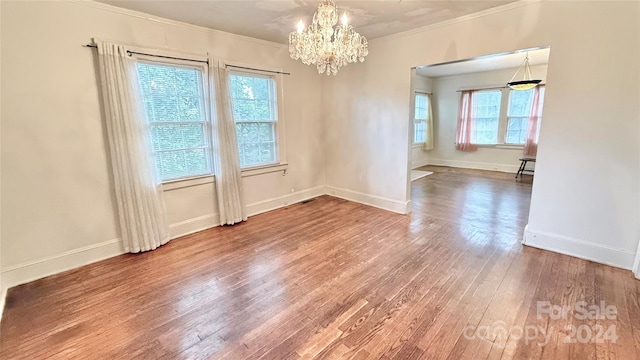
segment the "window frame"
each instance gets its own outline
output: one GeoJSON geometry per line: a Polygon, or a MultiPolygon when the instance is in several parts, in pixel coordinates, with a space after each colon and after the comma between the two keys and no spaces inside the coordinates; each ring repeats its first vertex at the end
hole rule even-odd
{"type": "MultiPolygon", "coordinates": [[[[203,121],[188,121],[184,122],[174,121],[161,122],[168,124],[196,123],[204,125],[204,134],[206,146],[202,147],[205,151],[209,171],[198,175],[190,175],[160,180],[163,185],[200,179],[205,178],[213,178],[214,165],[213,158],[213,153],[212,120],[210,116],[210,112],[215,104],[211,104],[211,100],[209,82],[209,66],[197,59],[191,60],[176,58],[178,54],[170,54],[175,58],[161,58],[157,56],[132,53],[132,56],[137,63],[154,64],[192,69],[201,71],[202,97],[204,101],[202,105],[203,113],[203,121]]],[[[149,139],[151,142],[151,130],[154,125],[150,122],[145,113],[145,129],[149,135],[149,139]]],[[[141,112],[145,112],[141,88],[140,91],[141,112]]],[[[152,155],[155,167],[156,155],[157,151],[152,149],[152,155]]],[[[166,56],[165,52],[159,56],[166,56]]],[[[139,75],[136,68],[136,76],[140,76],[139,75]]],[[[157,167],[153,170],[157,171],[157,167]]],[[[160,177],[160,173],[156,176],[160,177]]]]}
{"type": "MultiPolygon", "coordinates": [[[[484,147],[492,147],[500,144],[499,142],[501,138],[502,118],[504,99],[503,100],[504,94],[502,89],[481,89],[476,92],[477,94],[482,93],[489,93],[491,92],[496,93],[500,92],[500,102],[498,110],[496,139],[497,141],[495,144],[491,143],[471,143],[477,146],[484,147]]],[[[472,127],[476,127],[475,121],[478,119],[492,119],[494,118],[482,117],[476,117],[471,119],[474,123],[473,122],[472,127]]],[[[471,99],[471,106],[474,107],[473,100],[473,93],[471,99]]],[[[473,136],[477,136],[474,133],[473,136]]]]}
{"type": "Polygon", "coordinates": [[[429,108],[431,106],[429,97],[427,92],[423,91],[414,91],[413,104],[413,127],[412,136],[413,140],[412,144],[414,147],[422,145],[425,142],[416,142],[416,124],[419,122],[425,125],[424,134],[426,140],[426,126],[427,118],[421,119],[416,118],[417,100],[418,95],[424,95],[426,99],[427,106],[425,109],[425,114],[428,114],[429,108]]]}
{"type": "MultiPolygon", "coordinates": [[[[261,66],[232,62],[224,62],[222,66],[229,66],[229,76],[234,74],[239,75],[267,78],[273,81],[271,88],[274,98],[276,119],[272,122],[274,127],[276,161],[272,163],[267,163],[244,167],[241,166],[242,177],[257,175],[268,172],[285,170],[288,164],[286,160],[285,124],[284,117],[284,104],[283,75],[274,72],[281,72],[281,69],[272,69],[261,66]],[[242,67],[242,69],[234,69],[234,67],[242,67]]],[[[231,106],[233,106],[233,99],[230,93],[231,106]]],[[[230,85],[230,92],[232,90],[230,85]]]]}

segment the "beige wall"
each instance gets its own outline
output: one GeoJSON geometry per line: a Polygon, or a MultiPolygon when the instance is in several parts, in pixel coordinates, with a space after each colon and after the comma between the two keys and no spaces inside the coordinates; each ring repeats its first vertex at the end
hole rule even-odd
{"type": "Polygon", "coordinates": [[[547,76],[545,115],[541,130],[536,177],[533,189],[528,235],[529,244],[630,268],[638,244],[640,139],[639,80],[639,2],[577,2],[552,2],[516,3],[484,16],[474,16],[370,42],[370,54],[365,63],[343,69],[338,77],[325,79],[323,105],[327,114],[326,144],[327,180],[329,185],[396,201],[405,201],[410,198],[408,182],[409,155],[410,93],[411,66],[438,63],[519,49],[550,45],[551,53],[547,76]]]}
{"type": "MultiPolygon", "coordinates": [[[[283,78],[287,150],[288,172],[284,177],[281,172],[243,178],[250,213],[260,212],[316,193],[324,182],[324,161],[320,135],[322,127],[318,73],[314,69],[289,59],[287,46],[167,21],[149,19],[143,14],[133,14],[92,2],[2,2],[1,6],[2,86],[2,244],[3,284],[11,285],[119,253],[119,231],[115,220],[111,180],[98,91],[94,50],[82,47],[94,37],[129,44],[200,54],[212,53],[215,58],[284,69],[293,74],[283,78]]],[[[166,206],[173,236],[213,225],[218,221],[213,187],[210,183],[166,192],[166,206]]]]}

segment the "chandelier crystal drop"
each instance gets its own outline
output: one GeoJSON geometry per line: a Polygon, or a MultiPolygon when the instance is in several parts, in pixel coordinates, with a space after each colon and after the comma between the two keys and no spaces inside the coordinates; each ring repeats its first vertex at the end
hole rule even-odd
{"type": "Polygon", "coordinates": [[[341,24],[336,26],[339,15],[338,10],[333,0],[322,0],[313,16],[312,23],[306,29],[301,21],[298,25],[298,30],[289,34],[289,50],[291,58],[295,60],[300,60],[307,65],[314,64],[320,74],[335,75],[342,66],[359,61],[363,62],[368,53],[367,39],[355,31],[349,23],[345,12],[342,18],[341,24]]]}

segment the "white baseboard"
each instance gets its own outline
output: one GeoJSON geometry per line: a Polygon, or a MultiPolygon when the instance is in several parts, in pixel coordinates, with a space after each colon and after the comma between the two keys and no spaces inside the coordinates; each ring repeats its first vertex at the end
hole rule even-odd
{"type": "Polygon", "coordinates": [[[219,218],[219,214],[215,213],[201,216],[169,225],[170,236],[172,240],[173,239],[211,228],[220,225],[219,218]]]}
{"type": "Polygon", "coordinates": [[[638,247],[635,257],[634,263],[633,270],[632,270],[634,274],[637,279],[640,279],[640,242],[639,240],[638,247]]]}
{"type": "Polygon", "coordinates": [[[248,216],[252,216],[283,207],[306,200],[326,194],[325,193],[325,186],[318,186],[316,187],[295,192],[282,196],[258,202],[252,203],[247,205],[247,212],[248,216]]]}
{"type": "Polygon", "coordinates": [[[326,189],[326,194],[336,197],[355,202],[367,205],[389,211],[401,214],[408,214],[411,210],[411,201],[400,201],[350,190],[327,186],[326,189]]]}
{"type": "Polygon", "coordinates": [[[632,269],[635,255],[634,253],[600,244],[559,235],[530,230],[527,225],[524,232],[523,244],[545,250],[553,251],[559,253],[604,264],[628,270],[632,269]]]}
{"type": "Polygon", "coordinates": [[[2,285],[5,289],[32,281],[51,275],[76,268],[85,265],[116,256],[124,253],[120,238],[110,240],[76,249],[71,250],[55,255],[2,269],[2,285]]]}
{"type": "Polygon", "coordinates": [[[7,288],[3,283],[0,288],[0,319],[1,321],[5,305],[7,292],[7,288]]]}
{"type": "MultiPolygon", "coordinates": [[[[454,160],[440,159],[429,159],[428,165],[445,166],[459,168],[473,169],[495,171],[511,173],[515,174],[518,170],[519,166],[519,162],[515,164],[503,164],[495,163],[475,162],[454,160]]],[[[528,169],[529,167],[532,165],[528,165],[528,169]]]]}
{"type": "Polygon", "coordinates": [[[412,162],[412,169],[415,169],[419,167],[425,166],[430,164],[430,160],[428,159],[424,159],[414,162],[412,162]]]}

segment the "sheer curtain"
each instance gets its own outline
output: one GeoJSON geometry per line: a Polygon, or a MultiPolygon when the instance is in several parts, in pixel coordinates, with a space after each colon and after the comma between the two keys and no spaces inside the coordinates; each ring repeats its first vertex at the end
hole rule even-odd
{"type": "Polygon", "coordinates": [[[149,134],[143,112],[140,107],[136,67],[135,61],[128,56],[125,48],[121,45],[97,41],[100,79],[106,117],[106,123],[114,182],[121,236],[125,251],[134,253],[151,250],[169,241],[169,233],[165,215],[160,182],[157,178],[152,161],[149,134]]]}
{"type": "Polygon", "coordinates": [[[210,97],[215,98],[215,114],[212,114],[213,124],[213,156],[215,181],[221,225],[232,225],[247,220],[246,209],[243,196],[237,137],[230,95],[229,80],[229,75],[226,68],[216,66],[214,60],[209,56],[210,97]]]}
{"type": "Polygon", "coordinates": [[[540,85],[534,88],[533,93],[532,108],[528,123],[528,128],[524,148],[524,155],[536,156],[537,152],[538,144],[540,122],[542,115],[544,92],[545,90],[544,85],[540,85]]]}
{"type": "Polygon", "coordinates": [[[431,150],[434,148],[433,125],[432,94],[426,94],[427,100],[427,107],[425,127],[425,141],[422,146],[422,150],[431,150]]]}
{"type": "Polygon", "coordinates": [[[477,146],[472,143],[472,131],[473,127],[472,120],[473,113],[472,98],[474,91],[468,90],[470,91],[462,91],[459,106],[457,127],[456,140],[456,149],[462,151],[473,151],[477,150],[477,146]]]}

